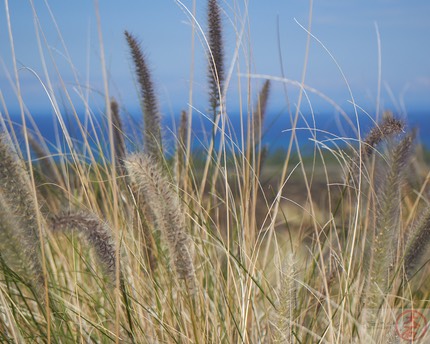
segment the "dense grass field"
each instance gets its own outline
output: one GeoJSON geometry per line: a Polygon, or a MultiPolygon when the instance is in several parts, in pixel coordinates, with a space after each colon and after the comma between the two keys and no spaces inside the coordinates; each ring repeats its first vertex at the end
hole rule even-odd
{"type": "Polygon", "coordinates": [[[305,88],[301,86],[296,109],[291,110],[290,142],[275,155],[262,142],[266,124],[266,111],[275,77],[264,80],[249,90],[250,105],[242,107],[241,137],[233,136],[224,86],[229,73],[224,60],[222,12],[216,0],[207,1],[207,23],[192,28],[205,37],[207,55],[208,105],[204,113],[190,106],[182,112],[177,132],[162,127],[154,75],[139,42],[139,33],[124,32],[142,107],[142,121],[133,133],[125,130],[125,105],[105,94],[104,134],[97,130],[87,135],[95,117],[90,108],[83,119],[73,105],[68,110],[82,139],[75,141],[64,122],[65,110],[59,105],[58,92],[68,99],[67,87],[56,91],[46,88],[64,145],[52,146],[32,124],[34,119],[20,92],[17,70],[11,72],[21,112],[21,128],[13,125],[6,105],[1,109],[0,164],[0,339],[2,343],[283,343],[428,343],[427,323],[430,316],[429,248],[430,244],[429,167],[414,131],[390,111],[373,118],[374,126],[364,135],[349,138],[333,136],[330,142],[314,140],[304,155],[295,134],[305,88]],[[191,125],[200,115],[213,122],[199,151],[191,148],[195,136],[191,125]],[[166,154],[166,141],[174,143],[173,154],[166,154]],[[142,142],[143,148],[130,150],[130,142],[142,142]]]}

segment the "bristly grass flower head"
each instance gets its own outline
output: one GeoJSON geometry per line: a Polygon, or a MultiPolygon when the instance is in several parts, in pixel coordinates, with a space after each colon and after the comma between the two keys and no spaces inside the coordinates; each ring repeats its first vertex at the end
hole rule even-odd
{"type": "Polygon", "coordinates": [[[125,36],[130,49],[131,54],[134,63],[137,80],[140,87],[140,95],[143,108],[144,128],[144,143],[146,152],[159,162],[162,160],[162,152],[161,119],[158,106],[158,102],[155,91],[150,70],[148,66],[147,60],[141,49],[140,45],[135,37],[127,31],[125,31],[125,36]]]}
{"type": "Polygon", "coordinates": [[[225,76],[224,57],[224,45],[222,35],[222,29],[221,10],[217,0],[209,0],[207,12],[208,19],[208,23],[209,63],[209,69],[208,73],[209,77],[209,83],[210,105],[215,117],[218,108],[221,104],[225,76]]]}

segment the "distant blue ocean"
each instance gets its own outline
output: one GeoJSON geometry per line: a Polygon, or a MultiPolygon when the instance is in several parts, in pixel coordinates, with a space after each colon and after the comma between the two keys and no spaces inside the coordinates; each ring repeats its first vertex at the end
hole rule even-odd
{"type": "MultiPolygon", "coordinates": [[[[299,118],[296,128],[296,136],[302,152],[311,152],[316,143],[321,147],[345,147],[349,144],[357,146],[358,131],[357,126],[357,120],[354,115],[346,119],[336,114],[323,113],[313,116],[308,115],[299,118]]],[[[289,114],[285,112],[272,112],[266,116],[264,123],[262,144],[266,146],[270,152],[288,148],[292,133],[292,122],[289,114]]],[[[27,120],[27,127],[33,130],[37,127],[41,134],[50,145],[51,152],[55,153],[55,147],[62,146],[62,152],[68,151],[59,123],[54,115],[40,114],[33,114],[34,124],[27,120]]],[[[84,125],[86,135],[96,155],[100,154],[99,149],[94,149],[97,147],[96,138],[102,143],[98,144],[105,152],[109,152],[108,141],[107,119],[100,116],[92,118],[92,122],[85,119],[85,116],[80,116],[80,121],[84,125]]],[[[192,121],[192,148],[196,151],[204,151],[212,135],[212,122],[199,114],[195,114],[192,121]]],[[[416,112],[402,118],[406,123],[406,129],[416,128],[418,133],[417,143],[422,144],[425,148],[430,149],[430,113],[416,112]]],[[[141,135],[142,125],[142,115],[137,112],[122,118],[128,149],[132,151],[142,149],[141,135]]],[[[230,113],[226,118],[227,145],[231,150],[238,151],[242,148],[241,119],[239,113],[230,113]]],[[[175,137],[179,123],[179,116],[175,118],[164,116],[163,121],[163,136],[166,154],[173,153],[176,141],[175,137]]],[[[70,115],[63,118],[68,131],[79,147],[79,143],[83,141],[83,136],[78,127],[74,118],[70,115]]],[[[364,115],[359,115],[358,123],[361,135],[366,135],[374,124],[373,120],[364,115]]],[[[12,119],[14,127],[19,136],[19,140],[23,142],[21,134],[22,121],[16,114],[12,119]]],[[[244,124],[244,135],[246,135],[246,127],[247,117],[242,120],[244,124]]],[[[220,132],[217,133],[216,142],[220,140],[220,132]]]]}

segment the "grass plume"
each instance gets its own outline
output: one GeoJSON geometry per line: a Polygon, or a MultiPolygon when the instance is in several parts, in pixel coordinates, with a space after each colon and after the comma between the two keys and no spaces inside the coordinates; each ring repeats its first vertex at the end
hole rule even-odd
{"type": "Polygon", "coordinates": [[[29,270],[32,270],[39,285],[43,285],[43,271],[39,256],[40,242],[38,214],[39,210],[34,195],[31,191],[33,187],[25,167],[15,150],[9,143],[7,134],[0,134],[0,191],[3,210],[2,214],[3,220],[3,226],[12,230],[13,225],[14,237],[19,241],[20,247],[16,249],[23,251],[30,258],[27,262],[29,265],[29,270]],[[8,209],[7,213],[3,209],[8,209]]]}
{"type": "Polygon", "coordinates": [[[40,263],[39,251],[36,243],[33,237],[27,237],[23,230],[21,221],[19,216],[10,209],[2,194],[0,194],[0,254],[2,259],[12,270],[23,278],[29,281],[36,280],[36,287],[41,287],[43,284],[43,272],[40,263]]]}
{"type": "MultiPolygon", "coordinates": [[[[400,189],[402,184],[404,171],[407,164],[413,139],[412,135],[407,135],[401,142],[397,144],[391,153],[390,160],[390,167],[386,179],[383,184],[383,188],[380,192],[381,196],[377,217],[375,238],[376,242],[375,249],[376,253],[375,260],[375,264],[388,266],[390,264],[386,260],[392,259],[395,254],[393,251],[395,247],[395,239],[400,231],[400,214],[401,196],[400,189]]],[[[380,277],[382,272],[377,269],[373,272],[380,277]]]]}
{"type": "Polygon", "coordinates": [[[394,134],[398,134],[404,131],[404,123],[401,121],[393,117],[392,113],[388,112],[384,115],[381,123],[373,127],[368,134],[365,139],[362,145],[362,159],[369,158],[373,151],[376,146],[381,142],[394,134]]]}
{"type": "Polygon", "coordinates": [[[94,248],[97,258],[103,266],[105,271],[113,282],[115,279],[116,264],[115,247],[112,236],[112,230],[104,223],[94,215],[83,213],[72,213],[55,216],[51,220],[51,229],[55,232],[68,232],[75,231],[83,235],[86,239],[90,246],[94,248]]]}
{"type": "Polygon", "coordinates": [[[173,260],[173,264],[179,277],[185,280],[189,289],[193,291],[196,285],[194,267],[192,256],[193,251],[190,239],[186,230],[186,225],[185,216],[177,193],[163,173],[163,170],[156,164],[152,158],[142,154],[136,154],[128,157],[126,161],[126,166],[131,179],[138,187],[141,193],[145,198],[154,214],[159,228],[164,234],[167,240],[173,260]]]}
{"type": "Polygon", "coordinates": [[[381,306],[392,284],[395,273],[393,269],[398,259],[398,241],[401,236],[401,187],[404,179],[405,169],[408,163],[414,138],[414,134],[408,134],[391,150],[389,158],[389,169],[383,184],[383,186],[379,192],[381,196],[379,201],[371,254],[372,263],[369,278],[369,297],[367,305],[374,312],[369,319],[370,323],[376,321],[376,317],[381,306]]]}
{"type": "Polygon", "coordinates": [[[134,64],[138,83],[140,87],[140,96],[143,107],[144,129],[144,143],[146,152],[159,162],[162,160],[162,152],[161,121],[159,109],[151,74],[146,60],[147,60],[141,49],[140,45],[134,36],[126,30],[125,35],[131,54],[134,64]]]}
{"type": "Polygon", "coordinates": [[[296,261],[293,253],[289,253],[285,259],[284,265],[281,271],[281,283],[278,291],[279,299],[274,321],[275,325],[274,328],[273,343],[295,343],[293,331],[293,326],[297,311],[297,284],[296,280],[297,276],[296,261]]]}
{"type": "Polygon", "coordinates": [[[349,178],[355,179],[358,173],[361,168],[360,161],[362,163],[369,159],[373,154],[376,148],[380,143],[396,134],[404,132],[405,125],[402,121],[395,118],[391,112],[385,112],[381,123],[375,125],[366,136],[361,144],[361,152],[359,156],[352,162],[349,173],[349,178]]]}
{"type": "Polygon", "coordinates": [[[124,134],[122,122],[119,111],[119,106],[115,99],[112,99],[110,103],[112,117],[113,131],[113,140],[117,170],[118,175],[123,176],[127,173],[126,172],[124,166],[124,161],[126,154],[126,148],[124,138],[124,134]]]}
{"type": "Polygon", "coordinates": [[[186,153],[185,155],[188,132],[188,123],[187,112],[184,110],[181,112],[180,123],[178,130],[177,138],[176,159],[175,164],[176,162],[176,178],[178,186],[183,183],[184,173],[185,169],[185,165],[186,153]]]}
{"type": "Polygon", "coordinates": [[[134,215],[133,220],[133,226],[138,232],[142,234],[143,242],[143,246],[145,258],[149,266],[150,271],[153,272],[157,269],[158,263],[156,252],[156,246],[152,232],[152,225],[151,220],[155,218],[148,204],[144,199],[144,195],[134,188],[132,193],[135,207],[134,215]]]}
{"type": "Polygon", "coordinates": [[[208,41],[210,53],[209,54],[209,83],[210,107],[215,117],[217,110],[221,103],[225,75],[224,58],[224,47],[222,35],[222,31],[221,10],[217,0],[209,0],[207,12],[208,20],[208,41]]]}
{"type": "Polygon", "coordinates": [[[263,85],[258,96],[257,105],[256,109],[254,111],[254,143],[256,144],[260,142],[262,134],[262,129],[266,113],[268,100],[270,92],[270,87],[271,85],[270,80],[266,80],[263,85]]]}
{"type": "Polygon", "coordinates": [[[430,210],[426,210],[414,227],[412,229],[408,237],[405,251],[404,264],[405,274],[408,280],[410,280],[418,270],[419,264],[425,256],[425,252],[429,252],[430,244],[430,210]]]}
{"type": "Polygon", "coordinates": [[[0,190],[2,191],[4,199],[9,205],[12,211],[21,217],[23,225],[29,237],[39,240],[39,233],[37,220],[36,220],[38,208],[35,200],[31,192],[32,186],[27,171],[15,150],[8,142],[6,135],[2,134],[0,137],[0,190]]]}

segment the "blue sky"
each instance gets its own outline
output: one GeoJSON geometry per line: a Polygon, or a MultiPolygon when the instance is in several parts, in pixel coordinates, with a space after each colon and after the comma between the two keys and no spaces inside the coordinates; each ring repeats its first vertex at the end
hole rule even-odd
{"type": "MultiPolygon", "coordinates": [[[[311,32],[327,49],[329,54],[318,41],[312,38],[306,78],[306,84],[331,98],[347,111],[351,110],[348,89],[336,64],[342,69],[352,90],[356,102],[370,112],[375,110],[378,91],[378,57],[377,30],[380,36],[382,67],[381,106],[401,113],[430,109],[430,2],[426,0],[314,0],[311,32]]],[[[100,1],[99,7],[108,75],[110,94],[119,99],[122,107],[133,111],[138,105],[136,88],[133,79],[131,62],[123,34],[127,29],[138,37],[149,59],[163,112],[173,114],[187,107],[191,65],[191,30],[190,19],[178,3],[172,0],[148,0],[100,1]]],[[[234,65],[227,101],[228,108],[235,112],[239,106],[239,92],[246,101],[248,79],[237,74],[248,72],[278,77],[282,76],[277,35],[277,22],[279,22],[279,44],[286,78],[300,81],[302,73],[307,34],[299,25],[308,26],[310,2],[303,0],[257,0],[248,2],[228,0],[219,2],[224,10],[223,17],[227,66],[234,65]],[[238,60],[233,60],[237,37],[237,28],[244,17],[249,26],[243,37],[238,60]]],[[[57,100],[66,102],[57,69],[76,107],[83,108],[87,98],[96,111],[103,109],[103,81],[101,69],[95,3],[88,0],[60,1],[47,1],[60,30],[61,40],[44,0],[34,0],[35,10],[46,41],[42,39],[42,49],[53,86],[57,91],[57,100]],[[62,40],[67,48],[69,59],[62,40]]],[[[8,2],[22,92],[26,106],[33,112],[50,111],[50,103],[39,80],[24,67],[31,68],[46,83],[37,41],[34,16],[30,1],[16,0],[8,2]]],[[[8,74],[13,77],[13,69],[4,2],[0,8],[0,89],[9,110],[16,111],[17,103],[8,74]]],[[[205,51],[201,33],[195,39],[193,103],[199,110],[205,111],[208,101],[207,92],[205,51]]],[[[275,81],[270,101],[272,110],[286,108],[286,99],[282,83],[275,81]]],[[[329,111],[331,106],[315,94],[309,94],[310,102],[315,112],[329,111]]],[[[206,27],[206,1],[196,0],[196,17],[204,31],[206,27]]],[[[297,101],[297,88],[287,84],[288,98],[293,106],[297,101]]],[[[262,81],[252,78],[251,87],[252,101],[262,81]]],[[[192,0],[182,0],[184,5],[192,10],[192,0]]],[[[306,112],[310,106],[305,103],[302,110],[306,112]]]]}

